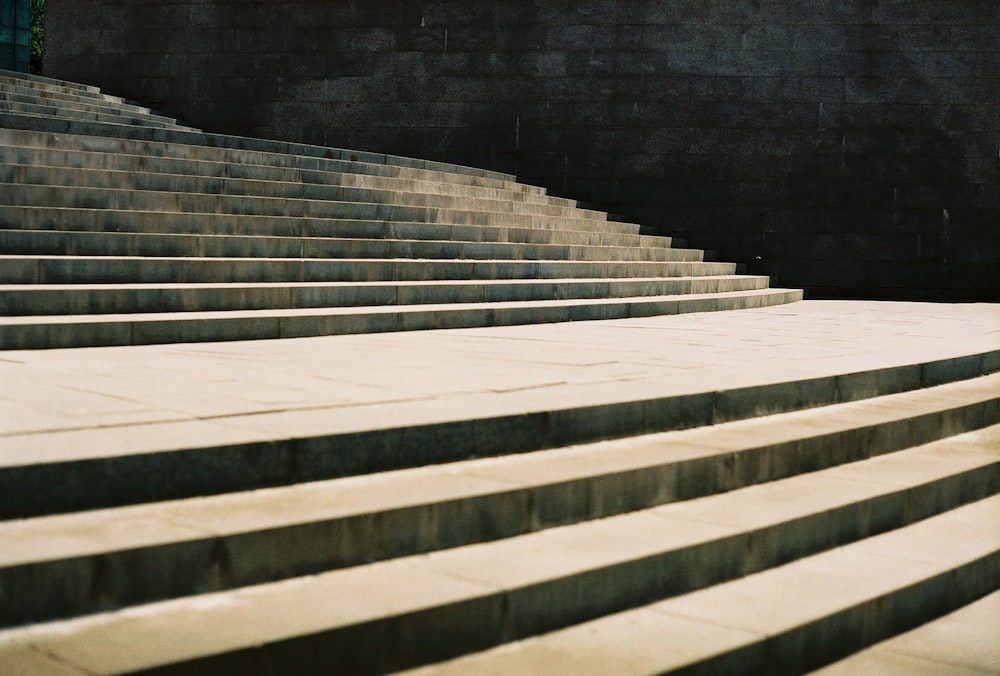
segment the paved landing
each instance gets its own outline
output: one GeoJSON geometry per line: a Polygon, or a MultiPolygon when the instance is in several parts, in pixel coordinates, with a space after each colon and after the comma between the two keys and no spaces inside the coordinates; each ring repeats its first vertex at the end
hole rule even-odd
{"type": "Polygon", "coordinates": [[[609,321],[241,342],[0,352],[0,462],[31,451],[35,461],[59,455],[70,444],[78,455],[91,444],[152,448],[175,446],[189,436],[203,446],[211,441],[239,441],[428,422],[701,392],[830,375],[1000,349],[1000,305],[845,301],[807,301],[770,308],[609,321]]]}

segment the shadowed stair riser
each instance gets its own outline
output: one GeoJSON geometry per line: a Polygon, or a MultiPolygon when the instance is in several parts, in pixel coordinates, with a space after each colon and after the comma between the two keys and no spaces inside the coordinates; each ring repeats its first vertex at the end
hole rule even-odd
{"type": "MultiPolygon", "coordinates": [[[[578,208],[553,199],[527,193],[425,181],[419,181],[328,172],[280,172],[300,174],[296,179],[264,180],[259,179],[190,175],[191,169],[198,169],[204,163],[175,167],[188,170],[180,174],[156,173],[146,165],[133,168],[124,165],[115,170],[87,169],[71,166],[54,167],[13,163],[9,160],[0,166],[0,180],[10,188],[15,184],[52,189],[56,187],[97,190],[130,190],[168,193],[183,193],[270,198],[368,202],[506,212],[586,219],[607,222],[606,213],[578,208]]],[[[136,164],[145,165],[154,164],[151,159],[136,164]]],[[[0,157],[12,154],[7,150],[0,157]]],[[[268,173],[261,167],[259,173],[268,173]]]]}
{"type": "Polygon", "coordinates": [[[162,121],[151,116],[128,113],[117,114],[92,110],[71,109],[65,106],[56,106],[14,102],[0,100],[0,110],[10,114],[47,117],[84,122],[130,126],[140,126],[151,129],[170,129],[181,130],[182,128],[171,122],[162,121]]]}
{"type": "MultiPolygon", "coordinates": [[[[399,171],[376,173],[382,165],[367,165],[354,162],[326,160],[321,168],[301,168],[282,155],[269,157],[271,164],[254,164],[245,156],[234,156],[231,161],[200,160],[181,157],[167,157],[73,150],[64,146],[56,148],[8,145],[0,151],[5,162],[0,174],[6,183],[62,184],[66,181],[52,181],[50,176],[74,172],[69,185],[93,185],[97,187],[145,187],[149,189],[170,189],[170,185],[193,183],[202,188],[213,187],[222,189],[200,189],[195,192],[246,192],[247,183],[262,183],[264,188],[280,189],[277,184],[303,185],[310,189],[326,186],[407,192],[435,195],[515,201],[524,204],[546,205],[571,209],[583,216],[606,221],[606,213],[579,208],[576,201],[527,190],[523,185],[498,182],[494,185],[481,185],[484,181],[465,182],[438,172],[399,171]]],[[[13,138],[12,143],[33,140],[13,138]]],[[[0,129],[0,139],[5,130],[0,129]]]]}
{"type": "Polygon", "coordinates": [[[114,233],[90,233],[0,229],[0,254],[169,257],[360,258],[391,258],[503,260],[645,261],[700,261],[703,252],[696,250],[646,247],[596,246],[560,244],[526,244],[506,242],[466,242],[447,240],[395,240],[391,239],[240,237],[221,235],[181,235],[114,233]]]}
{"type": "Polygon", "coordinates": [[[146,124],[159,127],[178,127],[176,119],[156,114],[136,107],[96,101],[74,100],[67,98],[50,99],[12,90],[13,89],[0,90],[0,108],[9,112],[29,114],[38,114],[69,117],[73,119],[109,121],[124,124],[146,124]]]}
{"type": "Polygon", "coordinates": [[[83,96],[88,96],[100,98],[110,101],[124,102],[123,98],[103,93],[98,87],[91,85],[50,78],[38,75],[4,69],[0,69],[0,84],[12,84],[18,86],[30,87],[35,91],[67,92],[83,96]]]}
{"type": "Polygon", "coordinates": [[[239,258],[166,258],[55,256],[0,256],[0,283],[9,284],[265,282],[292,281],[425,281],[455,279],[465,280],[666,277],[733,274],[736,268],[732,264],[690,261],[673,262],[613,261],[537,261],[365,259],[239,258]]]}
{"type": "Polygon", "coordinates": [[[745,309],[790,303],[803,299],[800,291],[762,289],[721,294],[692,294],[616,299],[588,299],[538,302],[487,303],[281,310],[205,313],[196,312],[144,314],[0,318],[0,349],[34,349],[273,339],[370,333],[463,328],[635,318],[660,315],[745,309]]]}
{"type": "MultiPolygon", "coordinates": [[[[962,505],[962,493],[990,492],[981,474],[973,471],[953,480],[942,477],[922,486],[884,493],[883,487],[862,481],[855,484],[858,492],[871,496],[854,503],[835,495],[822,501],[796,502],[755,518],[746,530],[703,521],[699,515],[717,513],[719,504],[731,511],[743,496],[733,493],[498,541],[333,572],[151,607],[134,620],[123,614],[118,632],[134,623],[174,647],[171,670],[190,674],[188,660],[210,654],[200,666],[236,673],[245,660],[273,650],[272,658],[287,650],[295,671],[403,668],[442,659],[553,630],[763,570],[847,543],[877,530],[881,518],[887,527],[907,523],[905,515],[936,518],[933,503],[951,507],[948,495],[962,505]],[[253,617],[295,607],[302,621],[284,623],[287,633],[267,627],[267,639],[250,632],[253,617]],[[196,638],[236,611],[245,623],[240,633],[220,639],[196,638]],[[400,593],[399,581],[427,586],[415,595],[400,593]],[[191,640],[180,645],[172,633],[183,623],[191,640]],[[346,603],[341,613],[330,605],[334,597],[346,603]],[[318,654],[309,649],[318,640],[326,650],[318,654]],[[395,593],[397,601],[386,605],[385,592],[395,593]],[[545,555],[547,547],[563,556],[545,555]],[[368,650],[358,650],[360,638],[368,650]]],[[[922,593],[936,599],[953,593],[960,605],[992,590],[993,581],[1000,572],[1000,542],[992,532],[979,546],[983,554],[960,553],[944,567],[922,566],[922,593]]],[[[899,597],[893,629],[927,613],[928,607],[906,608],[914,587],[890,587],[889,598],[899,597]]],[[[784,495],[790,485],[802,496],[826,478],[807,476],[743,490],[784,495]]],[[[149,667],[165,659],[161,651],[138,649],[129,658],[142,654],[149,667]]],[[[967,507],[977,511],[997,504],[1000,498],[992,497],[967,507]]],[[[114,615],[94,617],[91,626],[120,622],[114,615]]],[[[55,629],[54,642],[77,632],[55,629]]],[[[892,457],[878,464],[892,472],[892,457]]],[[[87,618],[74,626],[87,627],[87,618]]]]}
{"type": "Polygon", "coordinates": [[[634,225],[566,215],[548,215],[533,207],[524,212],[497,209],[513,208],[510,202],[481,204],[481,209],[463,207],[468,200],[445,198],[440,199],[453,204],[439,207],[404,203],[434,201],[418,195],[414,200],[401,199],[398,203],[388,202],[337,201],[320,199],[280,198],[238,195],[223,195],[101,189],[7,184],[0,187],[10,204],[53,208],[188,213],[335,218],[463,223],[486,225],[547,227],[638,234],[638,226],[634,225]]]}
{"type": "MultiPolygon", "coordinates": [[[[0,532],[10,542],[37,541],[45,553],[67,533],[124,521],[185,524],[196,514],[208,538],[145,544],[141,534],[114,548],[74,554],[64,546],[59,560],[10,563],[10,551],[0,572],[0,587],[7,590],[0,626],[48,620],[183,595],[230,588],[523,534],[528,532],[704,496],[891,453],[1000,422],[999,395],[988,395],[996,378],[976,388],[966,382],[900,398],[899,405],[932,409],[914,417],[887,414],[890,401],[873,400],[867,411],[882,411],[882,421],[858,428],[830,424],[826,409],[785,415],[771,423],[773,429],[816,425],[813,436],[787,438],[772,444],[665,461],[672,444],[712,445],[712,438],[761,429],[756,423],[734,423],[678,436],[605,442],[594,448],[607,455],[637,453],[649,459],[653,444],[662,444],[659,463],[607,468],[606,473],[579,475],[575,465],[595,461],[585,448],[566,450],[562,477],[499,490],[496,483],[484,483],[489,489],[476,496],[456,476],[489,478],[500,469],[500,476],[530,476],[532,463],[544,467],[553,452],[522,456],[500,465],[495,461],[478,461],[411,472],[412,477],[385,475],[364,483],[351,479],[250,494],[191,503],[156,504],[122,510],[16,523],[0,532]],[[242,524],[239,513],[246,510],[286,515],[284,523],[273,517],[262,529],[243,533],[226,524],[242,524]],[[378,495],[419,496],[391,508],[379,507],[378,495]],[[937,407],[939,397],[950,403],[964,391],[969,403],[955,408],[937,407]],[[219,559],[231,562],[224,571],[212,573],[219,559]],[[305,522],[288,505],[315,516],[305,522]],[[322,520],[316,510],[322,503],[331,517],[322,520]],[[358,489],[370,496],[368,508],[357,493],[358,489]],[[356,506],[346,510],[330,508],[337,503],[356,506]],[[314,548],[318,541],[331,543],[331,547],[314,548]],[[429,493],[427,486],[436,483],[442,488],[429,493]]],[[[957,460],[951,464],[957,474],[933,486],[911,487],[862,507],[849,507],[842,521],[827,512],[828,525],[818,530],[844,538],[884,531],[941,510],[990,495],[1000,489],[1000,455],[991,464],[961,472],[957,460]]],[[[865,403],[840,405],[856,414],[865,412],[865,403]]],[[[954,455],[959,448],[941,442],[940,455],[954,455]]]]}
{"type": "MultiPolygon", "coordinates": [[[[481,457],[499,456],[662,431],[678,430],[869,398],[959,381],[1000,371],[1000,351],[933,362],[731,390],[576,408],[543,410],[483,419],[444,421],[373,430],[338,430],[327,435],[214,445],[210,447],[172,448],[167,440],[159,450],[147,446],[134,455],[110,449],[81,458],[61,446],[46,452],[50,462],[43,464],[18,463],[12,458],[0,470],[0,518],[16,518],[237,491],[422,466],[481,457]]],[[[162,434],[155,424],[143,428],[151,435],[162,434]]],[[[75,443],[89,443],[85,434],[75,443]]],[[[392,407],[386,406],[386,415],[392,416],[392,407]]]]}
{"type": "Polygon", "coordinates": [[[82,93],[76,93],[49,91],[42,92],[30,87],[19,86],[5,82],[4,78],[0,78],[0,99],[18,103],[26,103],[59,107],[63,109],[74,110],[84,109],[119,114],[133,114],[176,124],[177,119],[157,114],[147,107],[126,103],[119,100],[110,100],[102,96],[95,96],[82,93]]]}
{"type": "MultiPolygon", "coordinates": [[[[667,237],[547,228],[486,226],[412,222],[278,217],[246,217],[200,214],[159,214],[148,212],[115,212],[0,205],[0,243],[6,253],[43,253],[35,250],[59,246],[58,254],[84,254],[88,243],[97,233],[124,237],[131,235],[190,235],[213,237],[309,237],[365,239],[420,240],[597,246],[659,249],[682,245],[667,237]]],[[[121,247],[113,242],[101,245],[121,247]]]]}
{"type": "MultiPolygon", "coordinates": [[[[993,522],[1000,509],[1000,498],[992,497],[933,517],[901,529],[878,535],[756,574],[492,650],[406,673],[411,676],[524,673],[539,664],[553,664],[553,673],[615,674],[801,674],[924,623],[995,591],[1000,574],[1000,540],[995,529],[981,534],[982,524],[993,522]]],[[[911,673],[917,665],[934,674],[954,671],[960,658],[940,664],[893,663],[888,673],[911,673]]]]}
{"type": "Polygon", "coordinates": [[[59,315],[250,310],[494,302],[511,302],[611,298],[688,294],[726,293],[767,288],[767,277],[722,276],[655,279],[591,280],[518,280],[494,282],[404,283],[372,282],[362,283],[288,284],[145,285],[80,285],[70,286],[46,285],[0,286],[0,316],[59,315]]]}
{"type": "MultiPolygon", "coordinates": [[[[265,163],[278,156],[276,160],[307,168],[320,168],[329,160],[342,160],[367,165],[370,171],[381,174],[432,177],[427,172],[436,172],[440,178],[499,186],[514,185],[515,177],[509,174],[445,163],[373,153],[300,144],[172,129],[107,124],[13,114],[0,111],[0,126],[6,130],[18,130],[30,132],[40,141],[57,147],[64,145],[66,135],[88,137],[77,141],[77,146],[83,149],[116,153],[127,147],[135,154],[163,155],[181,152],[186,156],[228,160],[232,158],[253,163],[265,163]]],[[[523,190],[542,193],[542,188],[524,185],[523,190]]]]}

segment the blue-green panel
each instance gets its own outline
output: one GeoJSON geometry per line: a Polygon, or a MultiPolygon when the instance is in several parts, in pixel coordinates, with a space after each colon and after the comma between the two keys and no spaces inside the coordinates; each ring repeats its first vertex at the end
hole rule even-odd
{"type": "Polygon", "coordinates": [[[0,0],[0,68],[25,72],[29,70],[30,43],[29,22],[29,0],[0,0]]]}

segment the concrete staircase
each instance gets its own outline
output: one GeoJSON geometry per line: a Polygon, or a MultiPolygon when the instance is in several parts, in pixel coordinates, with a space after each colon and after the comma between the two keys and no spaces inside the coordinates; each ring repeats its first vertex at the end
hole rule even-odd
{"type": "Polygon", "coordinates": [[[0,192],[0,348],[12,349],[271,338],[596,319],[756,307],[802,299],[800,290],[769,289],[766,277],[737,275],[735,264],[705,261],[705,252],[672,246],[671,238],[642,235],[638,225],[608,221],[605,213],[580,208],[502,174],[406,159],[201,133],[88,88],[0,73],[0,192]]]}
{"type": "Polygon", "coordinates": [[[210,136],[216,145],[177,142],[201,132],[42,117],[3,115],[3,314],[0,368],[0,539],[0,674],[18,674],[559,673],[804,673],[849,656],[857,664],[903,664],[879,641],[921,627],[986,623],[957,654],[946,641],[904,664],[989,671],[1000,657],[989,641],[1000,580],[1000,355],[995,314],[960,324],[967,342],[958,347],[948,331],[932,346],[930,326],[879,307],[885,346],[867,346],[880,322],[846,314],[826,324],[808,321],[809,302],[716,315],[566,324],[558,332],[582,342],[567,348],[544,325],[516,327],[520,341],[505,353],[496,347],[514,328],[377,336],[344,336],[229,344],[36,351],[22,348],[218,340],[582,319],[759,306],[798,298],[680,248],[498,176],[387,158],[375,162],[242,147],[266,142],[210,136]],[[344,402],[332,379],[299,406],[235,401],[251,384],[245,364],[270,359],[283,374],[334,369],[374,394],[344,402]],[[383,396],[430,344],[442,361],[393,398],[383,396]],[[31,402],[51,397],[46,387],[71,368],[81,375],[67,383],[48,412],[31,402]],[[576,382],[559,370],[534,383],[545,359],[587,370],[576,382]],[[187,398],[225,401],[226,408],[183,415],[187,398]],[[202,396],[191,374],[218,367],[198,383],[229,384],[202,396]],[[662,367],[671,375],[644,381],[633,367],[662,367]],[[542,351],[536,362],[513,363],[525,344],[542,351]],[[461,374],[449,391],[439,384],[452,364],[461,374]],[[44,121],[73,131],[30,130],[44,121]]]}

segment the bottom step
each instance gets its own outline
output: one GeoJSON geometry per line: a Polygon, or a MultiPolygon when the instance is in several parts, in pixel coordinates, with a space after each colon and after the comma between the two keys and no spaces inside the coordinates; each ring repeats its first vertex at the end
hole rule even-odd
{"type": "MultiPolygon", "coordinates": [[[[903,528],[746,577],[488,651],[409,672],[413,675],[518,674],[641,674],[660,673],[711,674],[797,674],[818,667],[968,603],[995,590],[1000,581],[1000,497],[995,496],[903,528]]],[[[873,672],[861,667],[837,673],[868,674],[873,672]]],[[[995,603],[969,612],[987,613],[998,608],[995,603]]],[[[990,629],[995,639],[999,616],[992,615],[990,629]]],[[[950,659],[955,659],[961,648],[956,645],[950,659]]]]}
{"type": "Polygon", "coordinates": [[[816,676],[842,676],[892,674],[912,676],[938,676],[945,673],[954,676],[984,676],[1000,673],[1000,592],[995,592],[939,619],[878,644],[815,672],[816,676]]]}
{"type": "Polygon", "coordinates": [[[756,308],[799,301],[804,296],[802,290],[763,289],[737,292],[624,298],[426,305],[184,313],[0,317],[0,349],[61,348],[268,339],[347,334],[615,319],[661,315],[756,308]]]}

